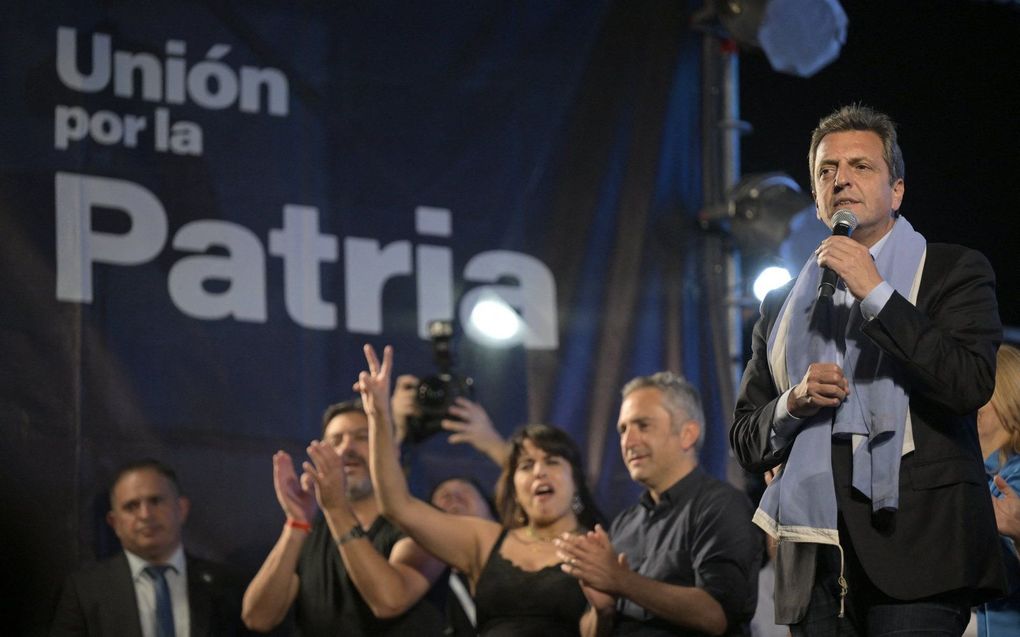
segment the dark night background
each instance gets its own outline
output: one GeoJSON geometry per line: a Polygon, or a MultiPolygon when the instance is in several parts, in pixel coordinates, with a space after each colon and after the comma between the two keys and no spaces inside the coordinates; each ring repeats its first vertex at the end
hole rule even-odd
{"type": "Polygon", "coordinates": [[[849,21],[847,40],[838,59],[807,80],[775,72],[761,52],[745,51],[740,55],[741,117],[754,128],[741,142],[743,173],[784,170],[806,190],[809,186],[806,157],[810,133],[820,117],[845,104],[860,101],[890,114],[898,124],[906,168],[906,192],[902,212],[929,241],[960,243],[979,250],[989,258],[997,274],[1000,314],[1004,325],[1020,327],[1020,270],[1014,265],[1018,234],[1017,216],[1020,211],[1020,126],[1017,122],[1020,104],[1016,83],[1020,75],[1020,8],[1014,4],[960,0],[907,0],[891,2],[868,0],[841,0],[849,21]]]}

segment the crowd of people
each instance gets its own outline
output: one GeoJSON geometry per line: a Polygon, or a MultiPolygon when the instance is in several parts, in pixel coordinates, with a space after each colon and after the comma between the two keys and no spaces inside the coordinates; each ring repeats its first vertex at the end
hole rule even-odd
{"type": "Polygon", "coordinates": [[[50,635],[202,636],[268,632],[291,623],[300,635],[482,635],[486,637],[581,635],[749,635],[755,611],[793,635],[961,635],[975,610],[980,635],[1020,635],[1020,350],[1001,343],[993,272],[981,254],[959,246],[927,242],[899,212],[904,196],[904,164],[893,122],[882,113],[854,104],[821,119],[809,147],[812,190],[820,220],[831,227],[850,216],[849,231],[825,239],[794,281],[765,298],[729,433],[735,457],[747,470],[769,476],[760,503],[700,468],[698,457],[707,426],[698,391],[678,374],[663,370],[625,383],[616,427],[623,463],[643,495],[608,522],[587,482],[579,448],[564,429],[545,424],[526,424],[504,440],[480,404],[460,397],[442,422],[451,443],[469,443],[503,469],[493,492],[468,475],[437,483],[427,502],[412,495],[399,450],[416,410],[413,376],[393,378],[394,350],[365,346],[366,369],[352,383],[356,398],[330,406],[323,415],[321,439],[310,442],[300,466],[283,450],[272,456],[273,482],[284,522],[277,541],[248,585],[231,570],[185,552],[181,533],[191,507],[172,468],[154,459],[124,465],[112,478],[108,522],[123,545],[121,554],[68,576],[56,610],[50,635]],[[758,577],[765,557],[774,598],[759,599],[758,577]],[[817,293],[827,281],[832,294],[817,293]]]}

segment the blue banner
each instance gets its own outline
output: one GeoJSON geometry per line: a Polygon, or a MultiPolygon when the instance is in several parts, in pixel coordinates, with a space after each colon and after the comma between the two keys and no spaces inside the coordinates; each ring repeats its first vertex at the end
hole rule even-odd
{"type": "MultiPolygon", "coordinates": [[[[632,376],[669,368],[685,373],[705,394],[710,425],[702,463],[724,476],[730,405],[721,406],[707,302],[702,293],[701,239],[692,220],[701,203],[699,37],[690,31],[688,7],[676,2],[378,3],[11,3],[2,25],[0,155],[0,347],[2,382],[4,561],[27,580],[2,591],[18,634],[44,630],[58,582],[82,561],[116,550],[103,518],[110,472],[125,460],[154,455],[174,465],[194,503],[185,538],[190,550],[255,570],[283,522],[273,494],[270,455],[281,447],[297,457],[320,432],[319,416],[327,404],[350,397],[365,343],[395,345],[397,373],[434,373],[428,321],[453,319],[457,370],[473,377],[477,397],[504,436],[526,421],[547,421],[569,430],[586,453],[590,476],[608,515],[630,503],[638,491],[621,464],[615,430],[620,386],[632,376]],[[467,326],[473,308],[491,298],[514,308],[525,329],[511,345],[495,345],[467,326]]],[[[474,450],[437,436],[414,448],[412,483],[420,495],[445,474],[470,473],[491,484],[499,470],[474,450]]]]}

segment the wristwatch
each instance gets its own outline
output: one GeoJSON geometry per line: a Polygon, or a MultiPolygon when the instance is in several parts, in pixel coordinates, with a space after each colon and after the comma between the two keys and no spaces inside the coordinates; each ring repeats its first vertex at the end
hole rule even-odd
{"type": "Polygon", "coordinates": [[[348,531],[336,540],[338,545],[343,545],[350,541],[360,538],[367,538],[368,536],[360,524],[356,524],[348,531]]]}

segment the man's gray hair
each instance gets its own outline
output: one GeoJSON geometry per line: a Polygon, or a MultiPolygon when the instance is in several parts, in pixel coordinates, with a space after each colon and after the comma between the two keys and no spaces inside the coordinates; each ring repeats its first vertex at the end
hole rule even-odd
{"type": "Polygon", "coordinates": [[[640,389],[649,388],[654,388],[659,390],[671,419],[671,425],[674,432],[678,432],[681,424],[689,420],[693,420],[699,424],[700,432],[695,450],[700,451],[703,443],[705,430],[705,420],[700,395],[697,389],[682,376],[669,371],[662,371],[650,375],[637,377],[625,384],[621,392],[623,398],[640,389]]]}

